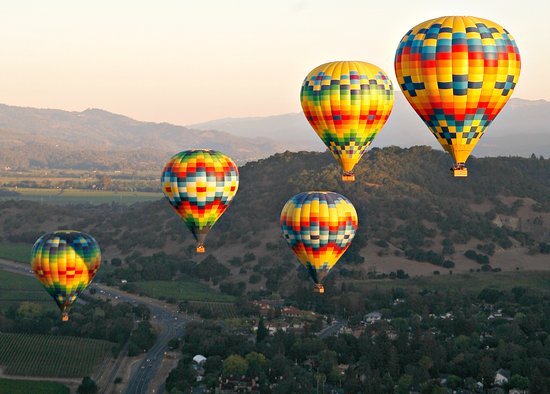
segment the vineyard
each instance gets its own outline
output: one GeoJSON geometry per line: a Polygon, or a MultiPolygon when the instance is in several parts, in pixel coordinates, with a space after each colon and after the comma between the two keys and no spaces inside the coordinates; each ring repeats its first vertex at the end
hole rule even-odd
{"type": "Polygon", "coordinates": [[[4,372],[11,375],[66,377],[83,377],[91,374],[98,363],[102,361],[113,344],[106,341],[83,338],[22,334],[9,334],[1,333],[0,338],[0,363],[4,368],[4,372]]]}
{"type": "Polygon", "coordinates": [[[211,316],[215,318],[220,318],[224,319],[235,318],[238,316],[235,307],[233,303],[214,302],[190,301],[187,305],[188,312],[193,313],[195,312],[204,315],[204,311],[208,311],[211,316]]]}
{"type": "Polygon", "coordinates": [[[18,305],[22,302],[27,302],[40,303],[41,307],[52,310],[56,310],[56,308],[50,297],[39,282],[33,277],[14,273],[7,271],[0,271],[0,310],[5,310],[11,305],[18,305]]]}
{"type": "Polygon", "coordinates": [[[0,393],[19,394],[37,393],[44,394],[69,394],[70,392],[69,388],[59,383],[47,381],[30,381],[22,380],[0,379],[0,393]]]}

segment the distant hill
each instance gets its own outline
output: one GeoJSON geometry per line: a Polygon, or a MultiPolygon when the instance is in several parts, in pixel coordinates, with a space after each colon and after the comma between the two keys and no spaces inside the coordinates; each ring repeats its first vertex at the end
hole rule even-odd
{"type": "Polygon", "coordinates": [[[140,166],[162,166],[171,155],[181,150],[200,147],[221,150],[240,162],[261,158],[271,153],[282,149],[276,141],[238,137],[224,132],[195,130],[165,123],[140,122],[124,116],[97,109],[90,109],[80,112],[70,112],[61,110],[28,108],[0,105],[0,166],[23,167],[91,168],[95,167],[140,166]]]}
{"type": "Polygon", "coordinates": [[[179,271],[198,275],[202,279],[213,278],[209,285],[217,285],[221,282],[244,281],[249,290],[263,287],[269,290],[290,288],[306,277],[295,258],[280,235],[278,221],[282,206],[292,195],[309,190],[332,190],[347,196],[359,212],[359,231],[335,272],[333,279],[357,278],[403,270],[410,275],[430,275],[436,270],[442,273],[498,268],[504,270],[550,270],[550,226],[550,159],[528,158],[473,158],[469,164],[470,174],[465,180],[449,177],[450,158],[442,152],[426,147],[400,148],[392,147],[372,150],[357,168],[357,181],[352,184],[341,183],[339,168],[329,153],[306,152],[277,154],[266,159],[250,162],[240,168],[241,182],[234,202],[207,237],[207,255],[195,255],[192,237],[180,218],[174,214],[165,200],[124,206],[118,204],[65,206],[16,201],[0,201],[0,215],[4,224],[0,228],[0,241],[32,243],[41,233],[62,228],[80,229],[94,235],[100,244],[106,260],[116,257],[126,259],[129,264],[108,274],[106,280],[123,279],[131,280],[173,278],[179,271]],[[199,274],[190,267],[201,261],[199,274]],[[147,257],[162,252],[164,256],[147,257]]]}
{"type": "MultiPolygon", "coordinates": [[[[521,156],[526,157],[532,154],[548,157],[550,153],[550,102],[543,100],[534,101],[519,99],[511,99],[476,147],[474,154],[479,157],[492,156],[521,156]]],[[[190,128],[205,130],[220,130],[242,137],[258,137],[276,139],[289,150],[312,150],[323,151],[325,147],[311,128],[302,113],[296,113],[265,117],[239,118],[227,118],[191,125],[190,128]]],[[[386,125],[374,141],[372,147],[382,147],[394,145],[402,147],[408,147],[416,145],[427,145],[437,149],[441,149],[436,140],[408,103],[401,92],[396,92],[396,99],[393,111],[386,125]]]]}
{"type": "MultiPolygon", "coordinates": [[[[207,148],[220,150],[229,155],[239,163],[264,158],[278,152],[307,150],[324,151],[325,147],[313,131],[301,113],[254,118],[222,119],[186,127],[163,123],[143,122],[99,109],[90,109],[80,112],[18,107],[0,104],[0,167],[29,168],[123,169],[129,166],[133,168],[160,168],[171,155],[181,150],[193,148],[207,148]]],[[[475,152],[476,156],[528,156],[533,153],[547,157],[550,153],[550,102],[542,100],[534,101],[512,99],[477,146],[475,152]]],[[[436,141],[407,103],[402,94],[398,92],[394,109],[388,123],[374,142],[373,147],[427,145],[440,150],[436,141]]]]}

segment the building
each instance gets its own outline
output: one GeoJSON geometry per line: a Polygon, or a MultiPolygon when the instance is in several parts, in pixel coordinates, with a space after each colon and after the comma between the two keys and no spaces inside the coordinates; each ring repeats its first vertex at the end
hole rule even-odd
{"type": "Polygon", "coordinates": [[[510,371],[503,369],[498,369],[495,375],[494,384],[497,385],[501,386],[509,382],[510,376],[510,371]]]}
{"type": "Polygon", "coordinates": [[[203,366],[207,359],[205,356],[198,354],[200,355],[195,355],[193,358],[193,362],[197,364],[203,366]]]}
{"type": "Polygon", "coordinates": [[[381,320],[382,319],[382,315],[381,312],[375,311],[370,313],[369,313],[364,316],[364,320],[363,321],[367,324],[372,324],[381,320]]]}

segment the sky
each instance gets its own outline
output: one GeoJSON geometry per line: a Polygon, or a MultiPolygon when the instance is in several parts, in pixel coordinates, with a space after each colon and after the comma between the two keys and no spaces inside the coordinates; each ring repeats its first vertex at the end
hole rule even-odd
{"type": "Polygon", "coordinates": [[[362,60],[378,65],[396,82],[393,66],[394,53],[401,38],[410,28],[423,21],[445,15],[471,15],[489,19],[505,27],[515,38],[522,57],[522,72],[513,97],[550,100],[550,28],[549,24],[550,4],[549,0],[500,1],[484,0],[427,1],[303,0],[152,0],[146,1],[106,0],[0,1],[0,33],[3,38],[0,48],[0,104],[81,111],[90,108],[100,108],[144,121],[165,122],[186,125],[219,118],[232,117],[265,116],[300,111],[299,93],[302,81],[312,68],[327,61],[340,60],[362,60]]]}

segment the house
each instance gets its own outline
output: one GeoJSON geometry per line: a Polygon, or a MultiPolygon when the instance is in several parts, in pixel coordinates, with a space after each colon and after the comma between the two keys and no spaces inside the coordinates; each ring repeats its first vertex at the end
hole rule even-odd
{"type": "Polygon", "coordinates": [[[197,364],[203,366],[207,359],[205,356],[198,354],[193,357],[193,362],[197,364]]]}
{"type": "Polygon", "coordinates": [[[497,370],[495,376],[494,380],[494,384],[497,385],[501,386],[509,382],[510,376],[510,371],[501,368],[497,370]]]}
{"type": "Polygon", "coordinates": [[[367,324],[372,324],[381,320],[382,319],[382,315],[381,312],[375,311],[365,315],[363,321],[367,324]]]}
{"type": "Polygon", "coordinates": [[[529,390],[525,390],[516,388],[513,388],[508,391],[508,394],[529,394],[529,390]]]}

